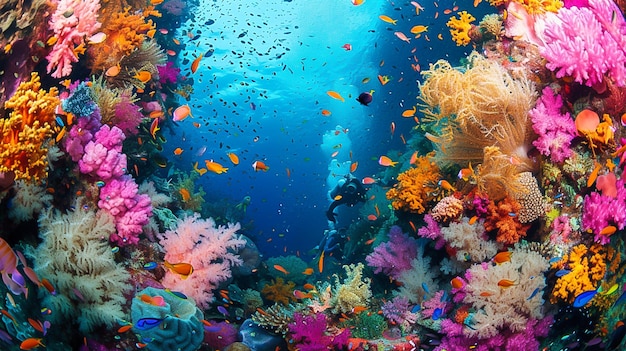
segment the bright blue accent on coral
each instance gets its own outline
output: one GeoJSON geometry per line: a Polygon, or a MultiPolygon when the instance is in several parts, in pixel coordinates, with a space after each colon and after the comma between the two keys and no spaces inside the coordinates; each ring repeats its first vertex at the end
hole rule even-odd
{"type": "Polygon", "coordinates": [[[81,83],[67,99],[63,100],[62,105],[64,111],[71,113],[78,117],[85,117],[89,116],[97,110],[97,106],[93,100],[89,88],[84,81],[83,83],[81,83]]]}
{"type": "Polygon", "coordinates": [[[194,351],[200,347],[204,337],[204,330],[202,322],[203,316],[202,311],[196,307],[195,302],[191,299],[182,299],[165,290],[149,287],[136,294],[131,306],[131,317],[133,324],[133,332],[137,334],[140,340],[152,340],[146,345],[146,350],[155,351],[167,351],[171,350],[194,351]],[[165,306],[159,306],[147,303],[140,298],[143,294],[151,296],[162,296],[165,302],[165,306]]]}

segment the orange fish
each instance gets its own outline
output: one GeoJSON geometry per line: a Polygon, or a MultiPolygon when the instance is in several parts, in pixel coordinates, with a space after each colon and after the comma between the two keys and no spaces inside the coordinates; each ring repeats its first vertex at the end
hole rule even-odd
{"type": "Polygon", "coordinates": [[[315,286],[309,283],[305,283],[303,286],[304,289],[309,290],[314,290],[316,289],[315,286]]]}
{"type": "Polygon", "coordinates": [[[414,116],[416,112],[416,106],[413,106],[412,109],[408,109],[404,111],[403,110],[402,117],[409,118],[414,116]]]}
{"type": "Polygon", "coordinates": [[[417,162],[418,154],[416,150],[411,156],[410,158],[410,162],[408,163],[412,164],[415,164],[417,162]]]}
{"type": "Polygon", "coordinates": [[[139,71],[132,77],[143,83],[146,83],[151,80],[152,76],[150,72],[145,70],[143,71],[139,71]]]}
{"type": "Polygon", "coordinates": [[[471,225],[475,223],[478,219],[478,216],[474,216],[470,218],[468,222],[469,225],[471,225]]]}
{"type": "Polygon", "coordinates": [[[463,287],[464,286],[464,282],[458,277],[456,277],[451,280],[451,284],[454,289],[459,289],[463,287]]]}
{"type": "Polygon", "coordinates": [[[303,299],[307,298],[309,299],[313,298],[313,297],[312,293],[305,293],[297,289],[293,291],[293,294],[296,299],[303,299]]]}
{"type": "Polygon", "coordinates": [[[238,165],[240,161],[239,162],[239,157],[235,154],[231,152],[232,153],[227,153],[227,155],[232,163],[234,164],[232,165],[238,165]]]}
{"type": "Polygon", "coordinates": [[[182,154],[184,150],[182,148],[178,147],[173,151],[174,155],[180,155],[182,154]]]}
{"type": "Polygon", "coordinates": [[[325,116],[329,116],[331,115],[331,111],[327,110],[328,109],[323,109],[321,112],[322,115],[325,116]]]}
{"type": "Polygon", "coordinates": [[[224,167],[220,164],[211,160],[205,160],[205,163],[207,170],[213,172],[217,174],[221,174],[227,172],[229,168],[224,167]]]}
{"type": "Polygon", "coordinates": [[[355,172],[358,166],[358,162],[353,162],[350,166],[350,171],[351,173],[355,172]]]}
{"type": "Polygon", "coordinates": [[[380,15],[379,18],[380,19],[385,22],[389,23],[393,25],[396,25],[397,22],[398,21],[393,19],[388,16],[384,15],[380,15]]]}
{"type": "Polygon", "coordinates": [[[464,168],[459,171],[458,176],[459,179],[463,179],[465,181],[469,181],[470,178],[474,176],[474,171],[471,165],[471,163],[469,163],[468,168],[464,168]]]}
{"type": "Polygon", "coordinates": [[[394,134],[396,127],[395,122],[392,121],[390,124],[390,132],[393,137],[393,135],[394,134]]]}
{"type": "Polygon", "coordinates": [[[456,191],[456,190],[447,180],[443,179],[439,181],[438,184],[442,189],[449,191],[456,191]]]}
{"type": "Polygon", "coordinates": [[[377,216],[373,214],[369,214],[367,217],[368,220],[371,221],[375,221],[379,218],[377,216]]]}
{"type": "Polygon", "coordinates": [[[318,265],[318,270],[321,274],[323,271],[324,260],[324,256],[325,252],[323,251],[322,251],[319,258],[318,265]]]}
{"type": "Polygon", "coordinates": [[[41,281],[42,284],[50,294],[54,295],[52,296],[56,295],[56,291],[54,287],[46,278],[42,278],[41,281]]]}
{"type": "Polygon", "coordinates": [[[331,97],[335,99],[340,100],[342,102],[346,101],[345,100],[340,94],[334,91],[327,91],[327,94],[331,97]]]}
{"type": "Polygon", "coordinates": [[[169,261],[164,261],[164,266],[168,269],[177,274],[181,276],[182,279],[185,279],[189,277],[193,272],[193,267],[191,264],[187,263],[174,263],[174,264],[167,262],[169,261]]]}
{"type": "Polygon", "coordinates": [[[507,279],[502,279],[496,284],[500,287],[503,288],[507,288],[512,286],[515,285],[515,282],[511,280],[507,279]]]}
{"type": "Polygon", "coordinates": [[[159,110],[154,110],[156,111],[151,111],[149,114],[149,118],[159,118],[163,117],[164,114],[163,111],[159,110]]]}
{"type": "Polygon", "coordinates": [[[379,165],[386,167],[394,167],[398,162],[393,161],[388,157],[384,155],[381,155],[378,161],[379,165]]]}
{"type": "Polygon", "coordinates": [[[30,350],[39,347],[45,347],[45,346],[42,342],[43,338],[28,338],[23,341],[20,345],[20,349],[23,350],[30,350]]]}
{"type": "Polygon", "coordinates": [[[314,272],[315,271],[311,268],[309,267],[305,269],[302,273],[302,274],[307,275],[312,275],[314,272]]]}
{"type": "Polygon", "coordinates": [[[595,161],[594,160],[595,166],[589,177],[587,181],[587,187],[591,187],[591,185],[593,185],[598,176],[599,171],[601,167],[601,164],[595,161]]]}
{"type": "Polygon", "coordinates": [[[183,202],[188,202],[191,198],[190,192],[186,189],[185,188],[181,188],[180,190],[179,188],[179,192],[181,196],[183,202]]]}
{"type": "Polygon", "coordinates": [[[191,65],[191,72],[194,73],[196,72],[199,66],[199,64],[202,58],[203,58],[203,54],[201,54],[195,59],[194,60],[191,65]]]}
{"type": "Polygon", "coordinates": [[[173,116],[172,120],[176,122],[181,121],[188,117],[188,116],[192,116],[191,113],[190,107],[187,105],[182,105],[177,108],[174,111],[172,115],[173,116]]]}
{"type": "Polygon", "coordinates": [[[512,252],[510,251],[502,251],[504,252],[500,252],[494,256],[493,260],[497,265],[510,261],[512,252]]]}
{"type": "Polygon", "coordinates": [[[285,170],[287,178],[290,178],[291,172],[292,171],[288,168],[285,168],[285,170]]]}
{"type": "Polygon", "coordinates": [[[276,264],[272,266],[274,267],[273,268],[286,275],[290,274],[289,273],[285,268],[280,265],[276,264]]]}
{"type": "Polygon", "coordinates": [[[415,25],[417,26],[413,26],[410,30],[411,33],[417,36],[418,35],[428,30],[428,26],[420,25],[415,25]]]}
{"type": "Polygon", "coordinates": [[[480,295],[482,297],[488,297],[493,295],[493,293],[489,292],[481,292],[480,295]]]}
{"type": "Polygon", "coordinates": [[[167,304],[162,296],[151,296],[146,294],[142,294],[140,297],[141,301],[147,304],[153,305],[156,306],[164,306],[167,304]]]}
{"type": "Polygon", "coordinates": [[[204,175],[208,170],[205,168],[198,168],[198,162],[195,162],[193,166],[194,171],[195,171],[200,174],[200,176],[204,175]]]}
{"type": "Polygon", "coordinates": [[[604,235],[609,236],[615,233],[617,229],[616,227],[612,225],[609,225],[605,227],[597,234],[602,235],[604,235]]]}
{"type": "Polygon", "coordinates": [[[11,274],[17,270],[17,257],[15,253],[8,243],[4,239],[0,238],[0,266],[3,272],[11,274]]]}
{"type": "Polygon", "coordinates": [[[121,67],[119,63],[117,65],[109,67],[105,72],[105,75],[108,77],[116,77],[121,71],[121,67]]]}
{"type": "Polygon", "coordinates": [[[152,139],[156,139],[156,133],[160,130],[159,125],[159,119],[154,119],[150,127],[150,135],[154,138],[152,139]]]}
{"type": "Polygon", "coordinates": [[[376,180],[374,178],[370,177],[364,177],[362,180],[362,184],[366,185],[370,185],[376,183],[376,180]]]}
{"type": "Polygon", "coordinates": [[[377,77],[381,85],[386,85],[390,80],[390,78],[388,76],[384,75],[378,75],[377,77]]]}
{"type": "Polygon", "coordinates": [[[55,140],[58,144],[63,138],[66,134],[67,130],[65,126],[63,126],[59,133],[57,135],[55,139],[55,140]]]}
{"type": "Polygon", "coordinates": [[[265,171],[265,172],[269,170],[269,168],[264,162],[260,161],[255,161],[252,165],[252,166],[255,171],[259,171],[260,170],[265,171]]]}
{"type": "Polygon", "coordinates": [[[352,308],[351,312],[355,314],[358,314],[362,312],[367,310],[367,307],[363,306],[354,306],[356,307],[352,308]]]}
{"type": "Polygon", "coordinates": [[[119,333],[124,333],[128,331],[132,328],[133,325],[132,324],[128,324],[128,325],[121,326],[117,331],[119,333]]]}
{"type": "Polygon", "coordinates": [[[351,0],[351,2],[354,6],[358,6],[363,4],[366,1],[364,0],[351,0]]]}

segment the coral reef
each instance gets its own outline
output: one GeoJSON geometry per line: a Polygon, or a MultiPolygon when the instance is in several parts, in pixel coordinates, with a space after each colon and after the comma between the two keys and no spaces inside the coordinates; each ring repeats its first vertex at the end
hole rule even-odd
{"type": "Polygon", "coordinates": [[[432,200],[433,196],[431,193],[435,191],[438,185],[436,185],[440,178],[439,167],[426,156],[417,157],[415,164],[415,168],[411,168],[397,176],[398,183],[391,189],[387,193],[387,199],[391,200],[394,209],[418,213],[425,213],[428,202],[432,200]]]}

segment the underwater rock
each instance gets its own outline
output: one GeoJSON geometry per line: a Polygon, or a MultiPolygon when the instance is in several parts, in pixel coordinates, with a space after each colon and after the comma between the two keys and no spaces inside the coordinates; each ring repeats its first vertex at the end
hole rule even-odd
{"type": "Polygon", "coordinates": [[[249,347],[251,351],[264,351],[287,350],[287,346],[285,340],[280,336],[272,333],[263,329],[257,324],[250,319],[246,319],[242,324],[239,331],[239,336],[244,344],[249,347]]]}
{"type": "Polygon", "coordinates": [[[131,304],[132,331],[136,333],[142,342],[147,344],[146,350],[156,351],[167,350],[194,351],[200,347],[204,337],[204,331],[202,322],[203,316],[202,311],[197,308],[193,300],[165,290],[149,287],[137,293],[131,304]]]}

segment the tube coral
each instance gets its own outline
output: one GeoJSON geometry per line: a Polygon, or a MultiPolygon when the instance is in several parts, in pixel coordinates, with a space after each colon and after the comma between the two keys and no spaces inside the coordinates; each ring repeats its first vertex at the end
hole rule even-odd
{"type": "Polygon", "coordinates": [[[50,27],[54,32],[54,37],[56,41],[52,50],[46,58],[48,60],[47,71],[48,73],[52,72],[52,77],[59,78],[70,75],[72,71],[72,63],[77,62],[79,53],[84,53],[85,47],[85,39],[90,37],[102,26],[97,20],[100,5],[100,1],[96,0],[59,0],[56,4],[56,10],[52,15],[49,23],[50,27]]]}
{"type": "Polygon", "coordinates": [[[14,172],[17,179],[24,179],[37,181],[47,176],[47,154],[46,139],[50,138],[54,133],[52,126],[55,117],[54,110],[59,103],[57,88],[51,88],[49,92],[41,88],[40,78],[36,73],[32,73],[30,81],[21,83],[16,92],[5,104],[5,108],[12,110],[8,119],[0,119],[0,172],[14,172]]]}
{"type": "Polygon", "coordinates": [[[172,263],[178,263],[182,262],[191,264],[194,270],[192,274],[185,279],[168,269],[162,282],[164,286],[174,288],[193,298],[199,306],[206,308],[213,299],[213,290],[231,277],[231,267],[242,263],[238,255],[233,252],[246,245],[246,241],[238,237],[236,233],[240,228],[239,224],[230,224],[226,226],[217,226],[212,219],[201,219],[198,213],[178,220],[177,229],[167,231],[163,234],[158,235],[161,244],[165,250],[165,260],[172,263]]]}

